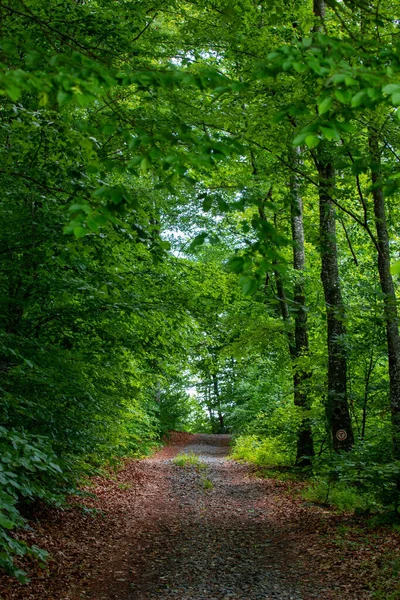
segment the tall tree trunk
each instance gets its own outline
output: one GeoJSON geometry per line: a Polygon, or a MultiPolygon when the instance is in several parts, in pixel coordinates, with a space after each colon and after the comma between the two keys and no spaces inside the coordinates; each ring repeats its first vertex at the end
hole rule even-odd
{"type": "MultiPolygon", "coordinates": [[[[288,328],[286,331],[290,356],[292,361],[294,396],[294,404],[305,409],[310,408],[310,402],[304,384],[309,377],[308,373],[298,367],[295,361],[308,351],[307,315],[305,309],[304,277],[300,276],[296,281],[294,287],[294,302],[296,307],[295,320],[295,334],[288,328]]],[[[294,243],[293,256],[293,262],[294,268],[303,274],[305,263],[304,235],[303,220],[302,199],[298,191],[297,181],[294,177],[291,181],[292,202],[291,207],[292,238],[294,243]]],[[[312,463],[310,457],[314,456],[313,442],[310,421],[303,418],[297,433],[297,441],[296,464],[300,466],[308,466],[312,463]]],[[[285,324],[289,324],[291,320],[289,308],[285,292],[281,273],[277,269],[274,272],[281,315],[285,324]]],[[[276,229],[277,225],[275,216],[274,223],[276,229]]]]}
{"type": "MultiPolygon", "coordinates": [[[[297,177],[293,176],[290,183],[291,189],[291,225],[293,245],[293,265],[297,275],[294,284],[295,324],[294,345],[294,352],[291,356],[296,360],[307,354],[309,350],[304,282],[305,257],[303,211],[303,204],[299,189],[297,177]]],[[[297,454],[296,463],[304,467],[312,463],[309,457],[314,456],[313,441],[310,420],[303,417],[298,433],[297,444],[297,454]]],[[[311,375],[295,363],[294,368],[294,404],[308,411],[311,405],[305,384],[311,375]]]]}
{"type": "MultiPolygon", "coordinates": [[[[325,298],[327,317],[328,351],[328,395],[326,407],[326,411],[335,451],[350,450],[354,442],[353,432],[348,404],[347,385],[347,362],[343,347],[343,338],[346,332],[344,322],[344,309],[339,278],[336,235],[336,216],[332,197],[334,190],[334,168],[329,158],[324,156],[325,148],[318,147],[316,162],[319,178],[320,222],[320,247],[322,264],[321,275],[325,298]]],[[[313,31],[318,32],[322,30],[322,23],[325,17],[325,0],[313,0],[313,13],[320,21],[314,25],[313,31]]]]}
{"type": "Polygon", "coordinates": [[[225,427],[224,420],[224,416],[221,411],[220,398],[219,388],[217,375],[214,373],[212,374],[214,393],[216,404],[218,417],[219,425],[220,430],[219,433],[224,433],[225,427]]]}
{"type": "Polygon", "coordinates": [[[364,395],[362,413],[362,420],[360,436],[362,440],[365,438],[366,425],[367,419],[367,411],[369,396],[370,382],[374,364],[374,350],[372,347],[370,356],[367,367],[365,373],[365,380],[364,395]]]}
{"type": "Polygon", "coordinates": [[[388,353],[391,407],[393,435],[393,447],[395,459],[400,459],[400,342],[398,320],[397,304],[394,286],[390,268],[390,257],[389,238],[385,210],[385,200],[382,185],[381,160],[378,138],[376,133],[370,128],[368,137],[371,162],[371,174],[373,185],[372,191],[378,246],[378,268],[381,288],[384,295],[384,305],[388,353]]]}
{"type": "Polygon", "coordinates": [[[207,409],[212,432],[214,433],[214,416],[212,410],[212,406],[211,393],[209,385],[209,383],[207,382],[204,389],[205,399],[207,409]]]}
{"type": "Polygon", "coordinates": [[[324,156],[325,148],[318,152],[316,163],[319,176],[320,224],[320,248],[322,265],[321,274],[326,306],[328,346],[328,394],[326,406],[326,410],[328,421],[330,427],[335,451],[350,450],[354,441],[353,433],[348,403],[347,386],[347,362],[343,345],[343,339],[346,333],[344,322],[345,316],[339,278],[335,209],[332,200],[334,189],[334,179],[335,173],[333,165],[329,158],[324,156]]]}

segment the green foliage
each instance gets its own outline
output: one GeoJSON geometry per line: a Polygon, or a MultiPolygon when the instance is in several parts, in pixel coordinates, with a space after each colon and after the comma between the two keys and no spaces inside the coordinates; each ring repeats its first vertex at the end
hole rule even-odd
{"type": "Polygon", "coordinates": [[[335,455],[331,455],[314,461],[316,480],[305,493],[308,499],[326,503],[330,503],[344,510],[357,509],[367,510],[365,509],[375,510],[385,508],[391,510],[395,516],[399,506],[399,494],[398,483],[400,475],[400,463],[392,460],[385,444],[364,442],[357,443],[350,453],[335,455]]]}
{"type": "Polygon", "coordinates": [[[324,480],[318,480],[307,485],[302,491],[301,495],[306,501],[327,506],[331,506],[340,511],[347,512],[354,512],[359,514],[366,513],[377,507],[376,499],[372,493],[362,492],[349,484],[343,483],[329,483],[324,480]]]}
{"type": "Polygon", "coordinates": [[[196,454],[189,452],[190,453],[179,454],[172,459],[172,463],[177,466],[182,467],[189,467],[193,466],[197,468],[205,468],[206,466],[196,454]]]}
{"type": "Polygon", "coordinates": [[[63,492],[71,491],[59,463],[59,459],[55,455],[47,438],[28,434],[24,431],[0,427],[0,557],[0,567],[14,575],[22,582],[26,581],[26,575],[23,570],[17,567],[14,562],[14,556],[20,556],[31,555],[42,563],[47,559],[47,553],[34,546],[30,546],[14,538],[9,532],[18,527],[23,526],[25,522],[21,512],[21,506],[39,500],[58,505],[63,499],[63,492]]]}
{"type": "Polygon", "coordinates": [[[214,488],[214,484],[213,483],[210,479],[206,478],[203,478],[202,481],[202,486],[205,491],[210,491],[214,488]]]}
{"type": "Polygon", "coordinates": [[[168,429],[237,434],[234,456],[261,465],[293,465],[301,423],[310,424],[316,453],[314,498],[329,490],[331,501],[350,508],[357,492],[372,505],[398,508],[399,460],[393,454],[386,334],[388,294],[380,286],[372,193],[382,181],[394,284],[398,294],[399,223],[399,62],[398,29],[390,2],[375,7],[329,2],[321,24],[306,2],[283,6],[250,2],[186,3],[169,0],[157,6],[145,2],[15,0],[1,7],[0,74],[1,113],[0,132],[0,219],[0,374],[0,447],[7,462],[1,462],[0,530],[3,566],[12,571],[12,555],[32,554],[43,560],[40,551],[23,546],[13,537],[26,502],[58,502],[93,470],[123,457],[146,455],[168,429]],[[328,432],[326,308],[320,281],[319,184],[318,161],[330,160],[337,173],[332,200],[337,218],[338,266],[344,302],[346,332],[338,342],[347,360],[349,402],[357,443],[349,455],[332,456],[328,432]],[[305,271],[292,268],[292,181],[304,203],[305,271]],[[310,349],[294,359],[290,344],[299,310],[306,313],[310,349]],[[294,406],[294,380],[304,373],[300,391],[307,397],[308,409],[294,406]],[[376,135],[382,164],[379,174],[367,140],[376,135]],[[283,287],[288,311],[283,318],[278,280],[283,287]],[[302,283],[306,304],[300,306],[294,290],[302,283]],[[300,147],[297,163],[293,162],[293,146],[300,147]]]}
{"type": "Polygon", "coordinates": [[[281,466],[293,464],[294,456],[290,453],[289,449],[282,444],[282,440],[278,437],[272,438],[260,438],[255,435],[244,435],[235,439],[232,452],[233,458],[250,462],[260,466],[281,466]]]}
{"type": "MultiPolygon", "coordinates": [[[[159,402],[159,409],[157,414],[162,435],[170,431],[176,431],[189,430],[189,423],[191,423],[193,418],[193,410],[199,407],[192,399],[185,389],[191,384],[186,378],[178,378],[174,382],[171,378],[168,388],[160,389],[159,402]]],[[[197,421],[194,431],[200,431],[201,429],[197,429],[197,421]]]]}

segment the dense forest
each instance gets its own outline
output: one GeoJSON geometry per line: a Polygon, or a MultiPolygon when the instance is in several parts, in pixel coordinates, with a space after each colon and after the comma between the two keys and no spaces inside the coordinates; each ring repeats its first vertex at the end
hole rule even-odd
{"type": "Polygon", "coordinates": [[[400,505],[400,346],[398,312],[400,241],[399,220],[400,34],[395,2],[360,0],[268,1],[244,0],[7,0],[0,2],[0,155],[0,216],[1,388],[0,421],[0,567],[24,580],[14,555],[44,557],[41,550],[17,540],[28,507],[37,501],[61,505],[88,475],[124,457],[145,455],[170,430],[235,434],[234,455],[260,464],[295,469],[311,480],[314,495],[327,499],[330,494],[360,510],[373,511],[395,521],[400,505]]]}

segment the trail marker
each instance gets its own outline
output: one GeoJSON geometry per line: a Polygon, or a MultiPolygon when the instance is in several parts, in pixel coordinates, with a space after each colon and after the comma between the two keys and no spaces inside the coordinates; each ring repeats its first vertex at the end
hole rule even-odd
{"type": "Polygon", "coordinates": [[[336,432],[336,438],[340,441],[344,441],[346,440],[348,436],[347,432],[343,429],[341,429],[336,432]]]}

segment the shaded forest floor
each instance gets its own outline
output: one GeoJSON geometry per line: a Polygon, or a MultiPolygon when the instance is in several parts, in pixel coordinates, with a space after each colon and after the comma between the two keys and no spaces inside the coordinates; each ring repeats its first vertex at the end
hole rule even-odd
{"type": "Polygon", "coordinates": [[[400,563],[399,534],[389,528],[369,529],[362,518],[339,515],[321,507],[307,505],[296,493],[301,484],[260,478],[251,467],[227,459],[229,436],[174,434],[169,445],[152,457],[143,461],[129,461],[119,473],[109,479],[95,478],[93,482],[96,498],[78,499],[71,511],[48,510],[36,515],[24,537],[28,541],[48,550],[52,557],[46,569],[30,566],[31,584],[23,587],[7,577],[0,578],[0,595],[3,600],[76,600],[84,598],[95,600],[251,600],[255,599],[310,600],[318,598],[325,600],[377,598],[381,600],[400,599],[400,591],[394,591],[400,563]],[[198,455],[206,467],[178,467],[170,461],[177,453],[190,451],[198,455]],[[371,585],[382,590],[377,595],[371,593],[371,585]]]}

